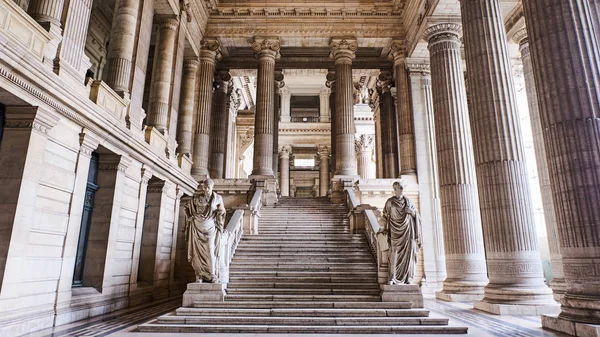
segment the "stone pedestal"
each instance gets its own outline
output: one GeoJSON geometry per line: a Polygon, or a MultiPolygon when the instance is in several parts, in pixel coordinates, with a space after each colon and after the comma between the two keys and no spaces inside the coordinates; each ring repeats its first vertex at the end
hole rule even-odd
{"type": "Polygon", "coordinates": [[[188,283],[187,288],[183,295],[183,307],[192,308],[195,302],[220,302],[224,301],[225,295],[226,284],[214,283],[204,283],[196,282],[194,283],[188,283]]]}
{"type": "Polygon", "coordinates": [[[387,285],[380,285],[381,291],[382,302],[410,302],[412,308],[423,308],[423,296],[419,285],[413,284],[409,284],[387,285]]]}
{"type": "Polygon", "coordinates": [[[473,307],[479,310],[498,315],[508,315],[531,316],[539,316],[545,314],[558,314],[560,311],[560,306],[557,304],[543,304],[529,305],[525,304],[521,305],[517,304],[512,304],[490,303],[483,300],[473,300],[473,307]]]}

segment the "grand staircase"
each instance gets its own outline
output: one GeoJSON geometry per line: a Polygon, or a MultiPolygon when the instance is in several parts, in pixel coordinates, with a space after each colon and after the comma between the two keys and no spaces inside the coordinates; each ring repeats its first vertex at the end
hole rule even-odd
{"type": "Polygon", "coordinates": [[[429,310],[411,308],[410,302],[382,302],[377,281],[376,265],[363,234],[351,234],[344,206],[330,204],[327,199],[302,199],[282,198],[276,206],[262,208],[258,236],[245,235],[235,254],[230,269],[230,280],[224,302],[195,303],[195,308],[180,308],[174,313],[162,316],[153,321],[139,326],[138,331],[166,332],[247,333],[356,333],[379,334],[397,333],[450,334],[466,333],[468,328],[448,325],[448,319],[429,317],[429,310]]]}

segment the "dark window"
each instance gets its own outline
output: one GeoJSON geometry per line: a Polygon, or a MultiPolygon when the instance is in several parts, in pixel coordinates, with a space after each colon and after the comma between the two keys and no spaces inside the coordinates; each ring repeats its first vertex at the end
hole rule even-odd
{"type": "Polygon", "coordinates": [[[98,189],[97,181],[98,173],[98,162],[99,156],[95,151],[92,155],[90,163],[86,189],[79,236],[74,270],[73,283],[74,288],[82,286],[88,238],[91,222],[94,203],[94,198],[95,194],[98,189]]]}
{"type": "Polygon", "coordinates": [[[290,104],[290,115],[293,122],[317,122],[320,115],[320,96],[292,96],[290,104]]]}

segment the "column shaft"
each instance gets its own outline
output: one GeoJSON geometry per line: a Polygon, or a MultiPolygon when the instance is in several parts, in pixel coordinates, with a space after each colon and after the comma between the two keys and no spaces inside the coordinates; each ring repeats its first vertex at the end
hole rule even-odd
{"type": "Polygon", "coordinates": [[[470,300],[482,297],[487,278],[478,194],[476,182],[471,133],[468,115],[460,49],[460,26],[453,24],[440,24],[429,28],[426,32],[429,41],[432,81],[432,93],[434,106],[436,147],[438,157],[439,181],[447,277],[437,298],[448,300],[470,300]]]}
{"type": "Polygon", "coordinates": [[[398,137],[399,147],[400,175],[411,174],[416,174],[415,144],[415,137],[413,115],[411,110],[409,90],[409,85],[408,74],[406,70],[406,61],[404,51],[399,51],[395,53],[394,62],[394,72],[398,98],[397,114],[398,126],[398,137]]]}
{"type": "Polygon", "coordinates": [[[163,133],[167,129],[169,113],[171,86],[171,82],[173,74],[173,66],[174,56],[176,49],[176,40],[179,23],[176,19],[166,19],[159,23],[159,31],[157,40],[153,71],[152,81],[149,98],[147,124],[156,128],[163,133]]]}
{"type": "Polygon", "coordinates": [[[327,80],[326,85],[330,90],[329,98],[330,118],[330,141],[331,151],[330,168],[331,176],[335,175],[336,167],[336,110],[335,77],[335,71],[330,70],[327,75],[327,80]]]}
{"type": "Polygon", "coordinates": [[[188,60],[185,60],[183,68],[182,91],[179,110],[180,116],[178,123],[177,139],[178,145],[177,152],[190,155],[192,152],[192,143],[193,119],[195,104],[195,100],[194,96],[196,91],[196,83],[197,79],[199,62],[195,59],[188,60]]]}
{"type": "Polygon", "coordinates": [[[326,196],[329,188],[329,178],[330,174],[329,161],[330,152],[328,146],[320,146],[318,153],[320,161],[319,180],[319,186],[320,184],[319,193],[320,196],[326,196]]]}
{"type": "Polygon", "coordinates": [[[524,77],[534,143],[539,180],[547,235],[549,247],[550,259],[553,277],[550,285],[554,293],[554,298],[558,300],[563,295],[566,290],[566,285],[563,272],[562,257],[559,247],[556,217],[548,166],[546,158],[546,150],[543,138],[543,131],[540,119],[540,112],[532,64],[529,44],[525,29],[518,33],[520,37],[517,42],[519,43],[523,67],[524,77]]]}
{"type": "Polygon", "coordinates": [[[280,190],[282,196],[290,196],[290,161],[291,147],[285,146],[280,149],[279,155],[280,157],[280,190]]]}
{"type": "Polygon", "coordinates": [[[140,0],[117,0],[111,31],[110,40],[107,56],[108,59],[106,81],[109,86],[118,93],[124,96],[129,94],[129,89],[133,55],[134,51],[139,8],[140,4],[140,0]]]}
{"type": "Polygon", "coordinates": [[[284,76],[281,71],[277,71],[275,74],[274,100],[273,101],[274,108],[273,119],[274,126],[273,135],[273,172],[275,177],[278,177],[279,167],[279,158],[278,152],[279,144],[278,140],[279,134],[279,123],[280,117],[281,97],[280,92],[281,88],[286,84],[283,82],[284,76]]]}
{"type": "Polygon", "coordinates": [[[228,71],[219,71],[216,77],[217,87],[213,95],[214,106],[212,110],[211,121],[210,144],[211,154],[209,164],[210,177],[217,179],[224,179],[224,170],[225,154],[227,142],[226,135],[227,137],[227,119],[226,115],[228,114],[227,108],[229,99],[228,92],[229,82],[231,77],[228,71]]]}
{"type": "Polygon", "coordinates": [[[391,71],[380,72],[379,79],[381,83],[381,88],[379,97],[380,105],[380,112],[382,136],[382,155],[384,166],[384,178],[395,178],[399,177],[399,171],[397,166],[398,162],[397,144],[398,140],[394,119],[395,112],[394,103],[390,89],[392,78],[391,71]]]}
{"type": "MultiPolygon", "coordinates": [[[[63,36],[59,53],[58,58],[59,69],[62,69],[65,61],[72,69],[72,72],[75,78],[82,84],[85,78],[85,74],[90,65],[89,60],[85,57],[84,53],[87,37],[88,28],[92,5],[92,0],[70,0],[65,9],[63,36]]],[[[54,1],[53,2],[59,3],[62,1],[54,1]]]]}
{"type": "Polygon", "coordinates": [[[63,10],[64,0],[32,0],[29,2],[28,13],[32,18],[38,22],[43,23],[51,23],[59,27],[61,26],[61,21],[63,10]]]}
{"type": "Polygon", "coordinates": [[[486,287],[483,301],[474,303],[476,308],[491,311],[503,304],[554,304],[554,308],[549,310],[556,310],[556,304],[553,300],[550,289],[544,284],[543,272],[539,254],[526,164],[512,77],[505,30],[498,0],[470,0],[461,2],[467,69],[470,86],[470,115],[472,124],[477,178],[486,252],[489,283],[486,287]],[[493,308],[488,304],[497,304],[493,308]]]}
{"type": "MultiPolygon", "coordinates": [[[[557,322],[550,317],[543,317],[542,326],[574,334],[575,328],[574,322],[600,324],[600,270],[597,263],[600,258],[600,169],[600,118],[600,53],[592,22],[598,18],[592,18],[589,2],[576,0],[530,0],[523,3],[539,105],[542,130],[556,215],[560,251],[563,258],[564,276],[567,283],[567,290],[562,300],[561,312],[557,322]]],[[[596,331],[592,326],[589,333],[596,331]]]]}
{"type": "Polygon", "coordinates": [[[275,63],[280,47],[278,40],[273,40],[256,38],[252,46],[258,58],[258,65],[256,105],[255,121],[254,154],[252,175],[267,176],[273,176],[273,149],[274,111],[273,111],[275,63]]]}
{"type": "Polygon", "coordinates": [[[211,110],[213,91],[212,85],[214,77],[215,60],[220,57],[218,40],[210,39],[201,41],[202,47],[200,54],[200,63],[198,75],[198,102],[197,113],[194,131],[193,164],[191,172],[194,177],[199,180],[205,178],[209,175],[208,165],[210,146],[210,135],[211,110]]]}

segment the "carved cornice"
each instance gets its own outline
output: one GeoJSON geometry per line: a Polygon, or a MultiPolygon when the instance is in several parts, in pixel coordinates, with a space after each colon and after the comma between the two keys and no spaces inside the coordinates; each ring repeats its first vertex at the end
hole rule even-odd
{"type": "Polygon", "coordinates": [[[281,45],[278,37],[255,37],[251,47],[255,53],[255,56],[259,59],[265,58],[276,59],[280,57],[280,53],[281,45]]]}
{"type": "Polygon", "coordinates": [[[313,7],[305,8],[297,8],[283,7],[277,8],[273,7],[263,8],[257,8],[236,6],[234,7],[223,7],[215,9],[211,13],[211,18],[215,19],[220,18],[244,18],[253,17],[258,19],[266,17],[275,18],[302,17],[303,19],[307,17],[318,18],[380,18],[400,18],[402,15],[402,11],[393,9],[393,7],[363,7],[317,8],[313,7]]]}
{"type": "Polygon", "coordinates": [[[243,38],[249,35],[261,36],[274,35],[282,38],[287,37],[296,37],[303,36],[320,37],[339,36],[354,35],[360,33],[360,37],[373,38],[385,38],[391,36],[403,36],[404,32],[397,23],[391,23],[384,29],[380,27],[375,28],[367,26],[358,30],[355,28],[349,28],[348,23],[330,24],[324,23],[321,25],[316,24],[306,25],[298,25],[297,23],[283,24],[267,28],[252,26],[248,26],[246,22],[242,22],[238,24],[231,22],[220,24],[212,24],[207,28],[206,35],[214,36],[218,35],[243,38]]]}
{"type": "Polygon", "coordinates": [[[355,57],[355,53],[358,48],[358,44],[355,38],[332,38],[330,44],[330,58],[335,60],[336,64],[339,63],[345,63],[350,64],[355,57]]]}
{"type": "Polygon", "coordinates": [[[424,33],[424,39],[428,41],[431,44],[438,42],[448,41],[460,43],[460,37],[462,34],[462,25],[455,23],[440,23],[426,29],[424,33]]]}
{"type": "Polygon", "coordinates": [[[131,159],[122,155],[105,155],[100,158],[100,161],[98,166],[98,170],[103,171],[117,171],[125,173],[127,168],[129,167],[132,161],[131,159]]]}
{"type": "Polygon", "coordinates": [[[14,129],[33,130],[45,135],[59,122],[59,117],[51,112],[38,107],[9,107],[6,112],[6,117],[4,127],[8,129],[14,129]]]}

